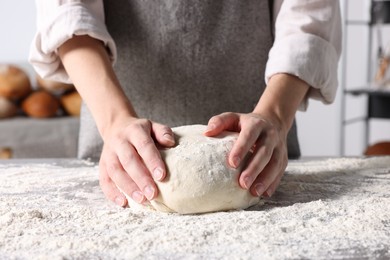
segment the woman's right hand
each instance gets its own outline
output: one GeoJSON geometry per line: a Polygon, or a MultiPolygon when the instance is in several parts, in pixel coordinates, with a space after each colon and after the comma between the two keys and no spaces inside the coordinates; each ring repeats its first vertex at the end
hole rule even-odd
{"type": "Polygon", "coordinates": [[[169,127],[144,119],[139,119],[121,87],[112,67],[110,58],[104,43],[87,35],[73,37],[59,47],[59,55],[66,70],[73,83],[91,112],[104,142],[104,145],[100,161],[100,183],[104,193],[111,200],[122,206],[128,203],[122,191],[139,203],[154,199],[158,193],[154,180],[163,180],[166,175],[166,169],[155,143],[165,146],[171,146],[175,144],[172,131],[169,127]]]}
{"type": "Polygon", "coordinates": [[[173,132],[169,127],[148,120],[129,117],[118,124],[114,124],[106,131],[103,137],[104,144],[99,164],[100,178],[99,176],[100,185],[106,197],[122,207],[127,205],[127,200],[122,191],[138,203],[143,203],[145,199],[150,200],[154,199],[158,195],[158,190],[155,181],[160,181],[164,179],[166,175],[166,167],[156,146],[156,144],[163,146],[170,147],[175,144],[173,132]]]}

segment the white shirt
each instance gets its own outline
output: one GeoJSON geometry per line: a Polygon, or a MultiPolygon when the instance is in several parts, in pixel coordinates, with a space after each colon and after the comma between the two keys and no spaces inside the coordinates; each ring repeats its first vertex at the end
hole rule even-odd
{"type": "MultiPolygon", "coordinates": [[[[338,84],[337,75],[338,62],[341,51],[341,22],[339,0],[276,0],[274,5],[275,29],[275,39],[274,44],[270,51],[265,74],[266,83],[274,74],[285,73],[294,75],[308,83],[311,87],[308,97],[321,100],[325,103],[330,103],[334,101],[338,84]]],[[[117,56],[115,43],[107,30],[104,21],[104,6],[102,0],[36,0],[37,12],[37,32],[31,46],[29,61],[42,77],[65,82],[71,82],[58,55],[58,48],[74,35],[88,35],[102,41],[106,46],[113,64],[117,56]]],[[[307,102],[303,102],[301,109],[306,109],[307,102]]]]}

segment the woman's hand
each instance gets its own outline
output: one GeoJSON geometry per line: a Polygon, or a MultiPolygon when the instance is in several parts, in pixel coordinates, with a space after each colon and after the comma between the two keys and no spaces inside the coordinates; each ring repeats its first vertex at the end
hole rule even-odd
{"type": "Polygon", "coordinates": [[[258,103],[252,113],[245,114],[233,113],[225,113],[212,117],[208,124],[208,128],[205,134],[209,136],[214,136],[226,130],[239,132],[239,136],[232,149],[229,155],[229,164],[236,169],[242,163],[245,156],[249,155],[249,159],[242,172],[239,179],[239,183],[242,188],[247,189],[255,196],[271,196],[277,188],[282,177],[288,162],[287,145],[287,134],[294,120],[296,112],[307,94],[309,89],[309,85],[297,77],[287,74],[276,74],[270,79],[266,88],[258,103]]]}
{"type": "Polygon", "coordinates": [[[169,127],[144,119],[132,118],[130,117],[118,124],[115,124],[105,131],[104,140],[104,145],[99,164],[100,174],[100,185],[106,197],[121,206],[126,206],[127,201],[121,190],[135,201],[142,204],[146,199],[151,200],[157,196],[158,190],[154,181],[160,181],[164,179],[166,175],[166,167],[156,146],[156,144],[163,146],[173,146],[175,143],[172,131],[169,127]]]}
{"type": "Polygon", "coordinates": [[[138,119],[130,101],[126,97],[114,72],[104,43],[86,35],[74,37],[64,43],[59,49],[59,55],[66,70],[93,116],[99,131],[104,141],[104,145],[100,161],[100,183],[104,193],[111,200],[121,206],[125,206],[127,201],[121,190],[140,203],[155,198],[158,192],[154,180],[163,180],[166,174],[166,169],[155,143],[165,146],[175,145],[172,130],[167,127],[145,119],[138,119]]]}
{"type": "Polygon", "coordinates": [[[245,156],[250,155],[245,165],[239,179],[239,183],[242,188],[247,189],[255,196],[266,196],[270,197],[278,186],[288,162],[286,139],[288,134],[280,125],[277,120],[254,113],[245,114],[233,113],[224,113],[211,118],[205,133],[208,136],[215,136],[225,130],[239,132],[238,138],[229,154],[228,161],[231,167],[236,168],[240,166],[244,162],[245,156]]]}

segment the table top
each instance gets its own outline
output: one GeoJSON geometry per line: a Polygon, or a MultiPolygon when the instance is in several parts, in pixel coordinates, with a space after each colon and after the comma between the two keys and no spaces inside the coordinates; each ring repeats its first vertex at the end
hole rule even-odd
{"type": "Polygon", "coordinates": [[[166,214],[145,209],[119,208],[106,200],[99,186],[97,163],[70,159],[30,160],[0,160],[0,259],[76,258],[87,259],[131,259],[136,258],[161,259],[219,259],[223,258],[244,259],[288,259],[375,258],[390,259],[390,157],[375,157],[370,158],[337,158],[290,161],[289,165],[278,189],[272,198],[265,199],[260,204],[245,210],[192,215],[166,214]]]}

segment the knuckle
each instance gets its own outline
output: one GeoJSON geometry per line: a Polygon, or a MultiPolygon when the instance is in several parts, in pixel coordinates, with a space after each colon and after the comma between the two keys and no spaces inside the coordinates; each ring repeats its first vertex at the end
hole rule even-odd
{"type": "Polygon", "coordinates": [[[102,187],[108,183],[110,182],[110,180],[109,176],[103,173],[99,174],[99,183],[101,187],[102,187]]]}
{"type": "Polygon", "coordinates": [[[118,132],[114,134],[111,139],[111,148],[115,147],[119,147],[127,143],[127,140],[125,132],[118,132]]]}
{"type": "Polygon", "coordinates": [[[105,164],[99,163],[99,179],[103,181],[106,181],[104,180],[108,179],[108,175],[106,169],[107,168],[105,164]]]}
{"type": "Polygon", "coordinates": [[[112,163],[108,163],[107,168],[107,170],[108,176],[112,178],[119,174],[120,174],[120,167],[119,163],[115,162],[110,162],[112,163]]]}
{"type": "Polygon", "coordinates": [[[145,119],[137,119],[136,121],[130,124],[126,127],[126,129],[125,133],[122,133],[126,136],[129,134],[131,134],[143,132],[150,132],[151,127],[151,123],[149,120],[145,119]]]}
{"type": "Polygon", "coordinates": [[[127,153],[124,158],[121,159],[121,163],[124,168],[127,169],[131,167],[136,159],[136,155],[135,157],[134,153],[127,153]]]}
{"type": "Polygon", "coordinates": [[[277,137],[277,133],[276,129],[272,128],[269,128],[267,133],[270,138],[275,139],[277,137]]]}
{"type": "MultiPolygon", "coordinates": [[[[245,140],[249,140],[253,139],[250,137],[257,135],[252,131],[241,131],[240,133],[241,137],[245,140]]],[[[256,140],[257,138],[259,136],[256,136],[256,140]]]]}
{"type": "Polygon", "coordinates": [[[156,128],[163,132],[172,132],[170,127],[169,127],[166,125],[155,123],[153,124],[158,127],[156,128]]]}
{"type": "Polygon", "coordinates": [[[209,123],[210,125],[210,123],[213,124],[221,124],[223,121],[221,117],[221,115],[216,115],[218,116],[214,116],[210,118],[209,123]]]}
{"type": "Polygon", "coordinates": [[[266,145],[264,145],[259,148],[259,152],[262,156],[269,157],[271,156],[273,150],[270,146],[266,145]]]}
{"type": "Polygon", "coordinates": [[[144,130],[150,128],[150,121],[146,119],[138,119],[133,125],[136,129],[140,129],[144,130]]]}
{"type": "Polygon", "coordinates": [[[225,112],[220,115],[223,117],[229,117],[234,115],[236,113],[230,112],[225,112]]]}
{"type": "Polygon", "coordinates": [[[163,164],[161,159],[157,155],[155,156],[154,157],[150,159],[148,164],[152,166],[153,167],[149,167],[149,168],[153,168],[152,169],[158,166],[161,166],[163,164]]]}
{"type": "Polygon", "coordinates": [[[261,118],[257,116],[249,115],[246,120],[248,124],[252,125],[257,128],[261,128],[265,125],[265,121],[261,118]]]}
{"type": "Polygon", "coordinates": [[[270,163],[274,165],[275,166],[281,165],[282,161],[280,157],[278,156],[272,156],[270,160],[270,163]]]}
{"type": "Polygon", "coordinates": [[[140,140],[139,141],[137,146],[137,150],[140,151],[153,145],[154,145],[154,141],[150,138],[145,138],[140,140]]]}

